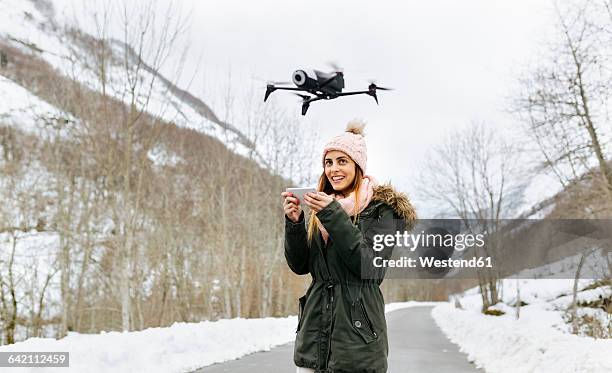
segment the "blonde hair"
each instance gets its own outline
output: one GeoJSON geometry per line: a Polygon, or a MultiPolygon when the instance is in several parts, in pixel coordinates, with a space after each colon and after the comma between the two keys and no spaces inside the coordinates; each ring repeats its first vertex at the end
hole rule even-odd
{"type": "MultiPolygon", "coordinates": [[[[352,220],[355,225],[358,221],[358,212],[360,211],[359,200],[359,195],[363,173],[360,167],[355,162],[355,176],[353,181],[349,188],[348,192],[355,192],[355,206],[352,220]]],[[[320,222],[315,213],[310,211],[307,234],[308,240],[308,244],[310,245],[314,236],[315,232],[319,230],[320,222]]],[[[335,192],[324,171],[321,176],[320,175],[317,191],[321,191],[329,195],[333,195],[335,192]]]]}

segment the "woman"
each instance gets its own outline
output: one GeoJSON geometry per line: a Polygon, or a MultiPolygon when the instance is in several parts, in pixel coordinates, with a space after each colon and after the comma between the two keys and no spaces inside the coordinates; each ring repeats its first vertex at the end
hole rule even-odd
{"type": "Polygon", "coordinates": [[[306,194],[303,201],[312,211],[307,225],[299,200],[287,191],[282,193],[286,218],[285,231],[285,257],[292,271],[300,275],[311,273],[312,281],[305,295],[299,299],[298,325],[294,353],[294,362],[297,366],[297,372],[322,372],[345,373],[352,372],[383,373],[387,371],[388,342],[383,297],[379,287],[385,271],[375,276],[362,276],[362,258],[370,262],[373,256],[390,257],[392,247],[377,251],[372,250],[371,233],[390,234],[413,225],[416,218],[415,210],[405,195],[397,192],[390,185],[378,185],[372,177],[365,175],[367,158],[366,146],[363,134],[363,124],[351,122],[344,133],[331,139],[326,145],[323,152],[324,171],[319,180],[318,192],[306,194]]]}

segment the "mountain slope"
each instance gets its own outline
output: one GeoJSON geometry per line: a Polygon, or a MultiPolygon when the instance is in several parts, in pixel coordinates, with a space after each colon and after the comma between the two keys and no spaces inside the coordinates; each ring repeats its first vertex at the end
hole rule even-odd
{"type": "Polygon", "coordinates": [[[218,139],[239,154],[252,157],[263,165],[263,159],[258,155],[253,143],[233,125],[221,120],[208,105],[188,91],[180,88],[140,58],[133,48],[120,41],[112,39],[101,41],[67,24],[62,24],[57,20],[53,2],[45,0],[0,0],[0,51],[4,43],[4,52],[10,64],[14,59],[7,50],[12,47],[45,61],[64,76],[78,81],[94,91],[102,92],[101,79],[96,70],[100,62],[95,49],[100,47],[100,43],[107,43],[106,49],[111,55],[107,57],[106,75],[108,87],[104,87],[106,93],[128,105],[131,103],[131,97],[126,91],[131,83],[130,79],[137,79],[144,83],[135,100],[136,104],[150,114],[182,127],[191,128],[218,139]],[[126,59],[139,69],[127,71],[122,64],[126,59]],[[133,72],[139,74],[137,78],[128,76],[133,72]]]}

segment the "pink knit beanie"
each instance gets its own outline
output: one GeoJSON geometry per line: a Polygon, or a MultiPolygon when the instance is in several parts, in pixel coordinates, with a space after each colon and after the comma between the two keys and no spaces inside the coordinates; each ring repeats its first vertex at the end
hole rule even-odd
{"type": "Polygon", "coordinates": [[[363,132],[363,128],[365,127],[365,123],[358,121],[352,121],[347,124],[346,131],[340,135],[334,137],[325,145],[323,153],[323,165],[325,168],[325,155],[330,151],[335,150],[344,152],[360,167],[364,174],[366,173],[367,155],[367,150],[363,132]]]}

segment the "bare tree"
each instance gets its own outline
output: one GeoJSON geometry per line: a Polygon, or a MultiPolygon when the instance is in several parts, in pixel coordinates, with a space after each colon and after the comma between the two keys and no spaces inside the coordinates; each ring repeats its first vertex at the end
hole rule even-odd
{"type": "Polygon", "coordinates": [[[15,228],[5,228],[1,230],[10,234],[11,244],[10,252],[5,265],[7,273],[6,279],[3,278],[4,267],[0,273],[0,300],[1,304],[3,326],[6,344],[11,344],[15,342],[15,331],[17,324],[18,309],[17,288],[16,278],[14,269],[15,267],[15,256],[18,238],[19,234],[19,230],[15,228]]]}
{"type": "Polygon", "coordinates": [[[551,43],[546,56],[540,59],[539,64],[520,79],[520,88],[513,101],[513,109],[527,125],[527,133],[534,142],[542,156],[542,167],[553,172],[562,185],[566,186],[573,181],[583,179],[591,167],[597,167],[608,197],[612,201],[612,169],[608,162],[612,144],[612,129],[609,125],[609,101],[612,90],[611,47],[612,23],[609,18],[607,23],[602,15],[609,14],[610,5],[608,1],[572,1],[556,4],[557,26],[557,39],[551,43]]]}
{"type": "Polygon", "coordinates": [[[107,176],[111,185],[118,185],[120,194],[108,194],[108,202],[112,209],[112,214],[118,234],[113,245],[118,269],[116,279],[120,297],[122,326],[123,330],[132,330],[135,324],[143,326],[139,297],[135,296],[136,310],[132,309],[132,292],[138,293],[142,284],[142,271],[138,271],[136,264],[142,259],[143,246],[138,244],[138,235],[143,229],[146,219],[143,213],[149,160],[148,153],[158,142],[162,126],[158,125],[156,118],[164,115],[168,102],[162,102],[160,107],[150,105],[155,94],[169,89],[167,84],[159,79],[158,72],[168,64],[170,55],[177,52],[175,48],[188,23],[181,13],[181,8],[172,2],[163,11],[157,1],[117,2],[105,1],[102,5],[102,16],[92,13],[98,34],[92,49],[95,61],[93,71],[99,82],[103,103],[107,102],[106,95],[112,93],[114,97],[127,104],[127,109],[117,116],[108,105],[103,106],[103,121],[114,122],[120,146],[115,150],[119,153],[112,157],[116,164],[107,176]],[[120,29],[120,38],[112,38],[109,29],[120,29]],[[122,83],[118,85],[109,84],[109,74],[122,83]],[[119,24],[108,24],[117,19],[119,24]]]}
{"type": "MultiPolygon", "coordinates": [[[[467,228],[484,233],[489,237],[494,237],[501,229],[501,219],[511,217],[516,210],[521,200],[524,187],[522,180],[520,163],[516,161],[518,147],[507,143],[492,129],[482,124],[473,124],[467,129],[453,133],[442,143],[435,147],[420,171],[419,184],[416,186],[419,194],[433,205],[439,207],[439,216],[456,217],[462,220],[467,228]]],[[[478,271],[479,284],[483,302],[483,310],[498,302],[501,284],[498,279],[498,270],[492,271],[478,271]]],[[[485,256],[498,257],[503,254],[503,249],[496,240],[488,240],[484,250],[485,256]]]]}
{"type": "MultiPolygon", "coordinates": [[[[608,0],[559,2],[555,4],[556,24],[556,38],[549,44],[544,57],[520,79],[520,87],[513,100],[513,109],[526,125],[526,133],[533,141],[541,156],[541,169],[551,171],[563,186],[567,187],[573,183],[591,177],[593,168],[597,170],[594,186],[602,185],[602,194],[609,201],[590,207],[592,216],[608,216],[612,200],[612,169],[609,156],[612,150],[612,128],[610,124],[610,96],[612,92],[612,14],[612,3],[608,0]]],[[[577,331],[576,299],[578,281],[586,253],[583,253],[576,270],[572,305],[570,309],[573,330],[577,331]]]]}

